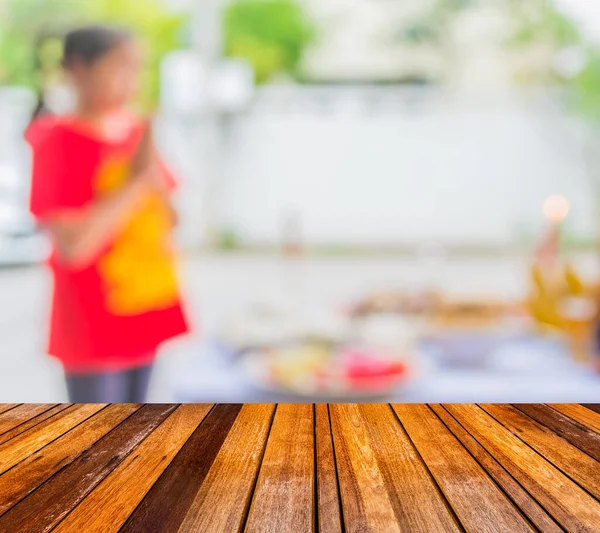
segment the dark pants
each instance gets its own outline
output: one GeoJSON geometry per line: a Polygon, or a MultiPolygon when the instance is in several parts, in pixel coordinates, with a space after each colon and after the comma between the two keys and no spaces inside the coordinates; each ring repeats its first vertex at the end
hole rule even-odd
{"type": "Polygon", "coordinates": [[[84,374],[67,374],[66,379],[69,398],[70,403],[145,403],[152,369],[152,364],[125,371],[84,374]]]}

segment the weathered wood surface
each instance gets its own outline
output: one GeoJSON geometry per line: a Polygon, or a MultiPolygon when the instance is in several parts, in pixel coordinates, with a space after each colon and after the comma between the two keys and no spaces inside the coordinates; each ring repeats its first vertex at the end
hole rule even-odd
{"type": "Polygon", "coordinates": [[[3,533],[42,532],[198,532],[281,531],[325,533],[380,531],[443,532],[596,532],[600,531],[600,410],[597,406],[567,405],[284,405],[0,405],[0,529],[3,533]]]}

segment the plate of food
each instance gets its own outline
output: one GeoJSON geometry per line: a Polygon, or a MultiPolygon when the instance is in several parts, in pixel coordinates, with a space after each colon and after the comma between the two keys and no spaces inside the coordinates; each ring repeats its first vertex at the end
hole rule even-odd
{"type": "Polygon", "coordinates": [[[252,385],[262,390],[274,393],[316,398],[354,399],[382,397],[397,391],[411,381],[414,374],[414,367],[408,354],[362,344],[335,344],[320,340],[313,339],[286,345],[261,349],[249,352],[243,356],[242,363],[245,374],[252,385]]]}

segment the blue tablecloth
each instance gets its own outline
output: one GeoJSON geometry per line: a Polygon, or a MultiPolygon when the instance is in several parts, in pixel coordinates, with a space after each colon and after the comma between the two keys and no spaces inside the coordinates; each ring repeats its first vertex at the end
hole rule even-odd
{"type": "MultiPolygon", "coordinates": [[[[509,340],[501,337],[494,340],[472,337],[451,339],[445,347],[452,346],[446,355],[440,352],[440,343],[426,343],[422,345],[415,359],[419,364],[420,372],[411,384],[387,397],[377,398],[372,401],[439,403],[505,402],[510,403],[600,403],[600,377],[585,366],[575,363],[560,343],[527,336],[518,336],[509,340]],[[461,353],[468,355],[457,361],[457,355],[461,353]],[[452,351],[454,357],[446,357],[452,351]]],[[[175,400],[184,402],[260,403],[325,400],[320,398],[297,398],[289,395],[268,393],[253,386],[246,378],[234,355],[217,342],[207,341],[198,345],[194,353],[180,368],[174,381],[175,400]]]]}

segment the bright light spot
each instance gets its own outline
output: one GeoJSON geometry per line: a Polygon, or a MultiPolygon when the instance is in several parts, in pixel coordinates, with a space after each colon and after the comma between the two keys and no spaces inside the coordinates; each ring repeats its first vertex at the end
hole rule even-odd
{"type": "Polygon", "coordinates": [[[556,223],[563,221],[568,215],[570,208],[570,203],[565,197],[558,195],[554,195],[547,198],[544,203],[543,210],[544,216],[549,220],[556,223]]]}

